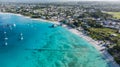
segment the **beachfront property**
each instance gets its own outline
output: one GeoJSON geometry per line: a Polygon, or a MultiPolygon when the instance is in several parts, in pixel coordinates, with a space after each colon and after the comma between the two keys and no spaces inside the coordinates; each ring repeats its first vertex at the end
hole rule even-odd
{"type": "Polygon", "coordinates": [[[79,3],[81,4],[75,2],[65,3],[47,3],[49,4],[43,3],[13,3],[9,2],[11,3],[0,3],[0,35],[0,60],[0,67],[14,67],[18,66],[23,67],[53,67],[119,67],[120,61],[119,63],[120,57],[119,59],[120,53],[119,54],[120,36],[120,20],[112,17],[112,16],[106,13],[102,12],[102,8],[100,4],[99,8],[94,2],[94,5],[90,5],[91,3],[87,2],[79,3]],[[10,56],[11,58],[8,57],[10,56]],[[19,61],[17,62],[14,61],[19,61]]]}
{"type": "Polygon", "coordinates": [[[113,20],[106,20],[108,21],[104,21],[101,23],[104,27],[112,28],[117,29],[119,29],[120,23],[120,22],[117,22],[113,20]],[[102,24],[102,23],[103,23],[104,24],[102,24]]]}

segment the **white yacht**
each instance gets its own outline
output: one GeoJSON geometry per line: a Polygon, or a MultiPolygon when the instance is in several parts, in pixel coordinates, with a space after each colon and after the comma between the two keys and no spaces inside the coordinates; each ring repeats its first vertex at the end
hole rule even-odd
{"type": "Polygon", "coordinates": [[[16,27],[16,24],[13,24],[14,27],[16,27]]]}
{"type": "Polygon", "coordinates": [[[23,36],[23,33],[21,33],[20,36],[23,36]]]}
{"type": "Polygon", "coordinates": [[[25,38],[21,37],[20,40],[23,40],[25,38]]]}
{"type": "Polygon", "coordinates": [[[3,39],[8,40],[8,38],[6,37],[3,39]]]}
{"type": "Polygon", "coordinates": [[[4,34],[8,33],[4,31],[4,34]]]}
{"type": "Polygon", "coordinates": [[[6,41],[5,43],[6,47],[8,44],[6,41]]]}

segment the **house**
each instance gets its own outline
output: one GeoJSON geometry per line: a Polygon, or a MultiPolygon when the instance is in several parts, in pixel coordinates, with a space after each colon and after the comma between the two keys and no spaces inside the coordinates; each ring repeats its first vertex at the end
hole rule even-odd
{"type": "Polygon", "coordinates": [[[109,36],[114,37],[119,36],[116,34],[112,34],[109,36]]]}
{"type": "Polygon", "coordinates": [[[120,33],[120,28],[118,31],[119,35],[120,33]]]}

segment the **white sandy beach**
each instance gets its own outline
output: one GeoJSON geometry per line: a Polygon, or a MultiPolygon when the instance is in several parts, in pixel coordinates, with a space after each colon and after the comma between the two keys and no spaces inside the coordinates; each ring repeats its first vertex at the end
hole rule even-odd
{"type": "Polygon", "coordinates": [[[80,37],[81,37],[90,43],[91,43],[91,45],[97,49],[102,55],[105,60],[109,63],[110,67],[120,67],[114,60],[114,58],[106,51],[108,50],[104,50],[102,49],[105,49],[105,48],[99,45],[97,44],[99,44],[98,41],[93,40],[91,37],[85,35],[81,32],[78,31],[78,30],[71,28],[66,25],[62,26],[67,29],[71,32],[79,36],[80,37]],[[102,50],[103,50],[104,51],[100,51],[102,50]]]}
{"type": "Polygon", "coordinates": [[[10,13],[6,13],[0,12],[0,14],[13,14],[19,16],[24,16],[25,18],[29,18],[33,20],[37,20],[47,22],[57,24],[59,24],[59,22],[55,21],[46,20],[42,19],[38,18],[40,19],[36,18],[32,18],[28,16],[25,16],[20,14],[10,13]]]}
{"type": "MultiPolygon", "coordinates": [[[[90,45],[92,45],[102,54],[104,59],[107,61],[108,61],[108,62],[110,65],[110,67],[120,67],[114,60],[112,56],[105,50],[103,50],[104,48],[104,47],[97,45],[99,44],[98,41],[93,40],[91,37],[85,35],[81,32],[80,32],[77,30],[70,27],[66,25],[63,25],[63,27],[67,29],[71,32],[79,36],[80,37],[81,37],[90,43],[92,44],[90,45]],[[102,49],[103,51],[101,51],[102,49]]],[[[40,19],[36,19],[32,18],[32,20],[38,20],[46,22],[49,22],[55,24],[60,24],[60,23],[56,21],[52,21],[40,19]]],[[[24,16],[20,14],[8,13],[4,13],[0,12],[0,14],[13,14],[19,16],[24,16]]],[[[31,18],[26,16],[25,16],[27,18],[31,18]]]]}

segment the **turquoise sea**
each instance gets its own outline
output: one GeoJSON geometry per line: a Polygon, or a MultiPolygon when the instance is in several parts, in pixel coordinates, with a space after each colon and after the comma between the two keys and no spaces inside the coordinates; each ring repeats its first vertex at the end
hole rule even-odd
{"type": "Polygon", "coordinates": [[[43,21],[33,20],[22,16],[18,16],[13,14],[0,14],[0,67],[110,67],[108,63],[102,58],[102,56],[93,46],[83,39],[74,34],[70,32],[66,29],[61,27],[51,28],[52,23],[50,23],[43,21]],[[20,38],[23,37],[23,40],[20,38]]]}

